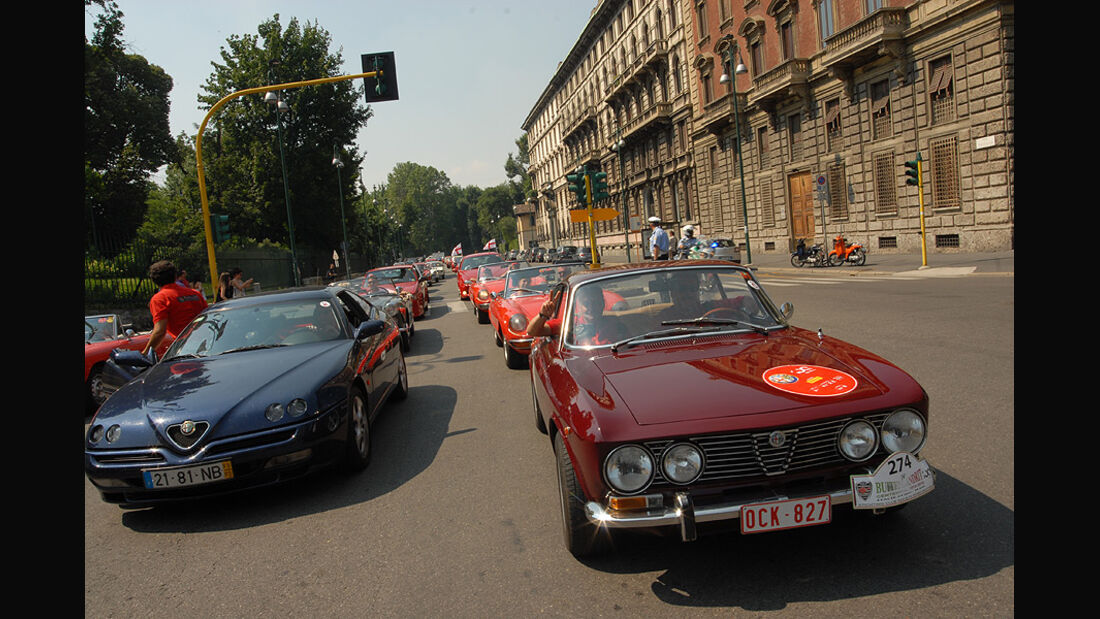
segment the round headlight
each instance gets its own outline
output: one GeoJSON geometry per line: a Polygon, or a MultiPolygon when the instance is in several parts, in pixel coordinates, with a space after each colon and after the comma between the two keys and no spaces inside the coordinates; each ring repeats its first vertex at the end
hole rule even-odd
{"type": "Polygon", "coordinates": [[[509,328],[515,332],[522,333],[526,331],[528,325],[528,321],[525,315],[521,314],[515,314],[508,320],[509,328]]]}
{"type": "Polygon", "coordinates": [[[678,484],[686,484],[695,481],[703,471],[703,456],[699,449],[692,444],[680,443],[673,446],[666,450],[662,458],[662,470],[666,479],[678,484]]]}
{"type": "Polygon", "coordinates": [[[489,294],[486,290],[482,289],[481,291],[480,289],[477,295],[479,299],[484,301],[489,299],[489,294]]]}
{"type": "Polygon", "coordinates": [[[900,451],[914,453],[922,447],[926,435],[924,421],[916,411],[909,409],[901,409],[890,415],[883,424],[881,432],[882,443],[891,453],[900,451]]]}
{"type": "Polygon", "coordinates": [[[279,421],[283,416],[284,410],[282,404],[278,403],[270,404],[265,411],[265,416],[269,421],[274,422],[279,421]]]}
{"type": "Polygon", "coordinates": [[[647,486],[652,479],[654,471],[653,460],[648,451],[638,445],[624,445],[612,451],[606,458],[604,468],[605,476],[609,484],[617,491],[628,494],[638,492],[647,486]]]}
{"type": "Polygon", "coordinates": [[[290,402],[287,408],[287,412],[293,417],[298,417],[304,414],[308,408],[308,403],[303,399],[299,398],[290,402]]]}
{"type": "Polygon", "coordinates": [[[877,446],[877,434],[874,428],[869,422],[862,420],[857,420],[850,423],[843,428],[840,434],[838,447],[843,455],[850,460],[859,462],[865,460],[873,455],[877,446]]]}
{"type": "Polygon", "coordinates": [[[95,425],[90,431],[88,437],[89,441],[94,443],[99,442],[102,438],[104,433],[104,429],[102,425],[95,425]]]}
{"type": "Polygon", "coordinates": [[[121,431],[121,427],[117,424],[109,427],[106,432],[106,438],[108,442],[115,442],[120,436],[121,431]]]}

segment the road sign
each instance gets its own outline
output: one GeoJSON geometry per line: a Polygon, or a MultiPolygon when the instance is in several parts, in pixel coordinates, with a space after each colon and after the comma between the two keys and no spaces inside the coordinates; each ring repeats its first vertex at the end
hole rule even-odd
{"type": "MultiPolygon", "coordinates": [[[[598,208],[592,209],[593,217],[593,221],[607,221],[612,220],[620,216],[620,212],[612,208],[598,208]]],[[[588,221],[588,213],[587,209],[571,209],[570,214],[571,222],[576,223],[583,223],[588,221]]]]}

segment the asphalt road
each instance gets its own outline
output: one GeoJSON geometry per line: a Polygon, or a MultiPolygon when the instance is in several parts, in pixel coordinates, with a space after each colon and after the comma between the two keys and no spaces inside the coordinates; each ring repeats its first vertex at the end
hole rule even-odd
{"type": "Polygon", "coordinates": [[[177,507],[125,510],[101,502],[92,486],[85,481],[84,603],[87,617],[303,617],[749,616],[1003,617],[1014,615],[1013,277],[974,277],[818,282],[763,270],[758,274],[777,303],[794,302],[796,324],[850,340],[892,360],[920,381],[931,397],[930,439],[924,455],[938,471],[937,489],[888,519],[853,513],[828,525],[772,534],[710,536],[690,544],[640,533],[621,537],[616,555],[581,562],[563,549],[552,455],[548,439],[533,428],[528,371],[508,370],[487,326],[477,324],[468,304],[458,300],[453,277],[432,288],[430,316],[418,322],[409,357],[410,397],[388,408],[374,425],[374,457],[361,475],[323,474],[282,487],[177,507]]]}

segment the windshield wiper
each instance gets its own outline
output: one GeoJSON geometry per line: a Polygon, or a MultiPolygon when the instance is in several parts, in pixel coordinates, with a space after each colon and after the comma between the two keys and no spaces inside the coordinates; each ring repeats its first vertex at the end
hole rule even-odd
{"type": "MultiPolygon", "coordinates": [[[[690,334],[720,330],[720,327],[685,326],[668,329],[657,330],[633,336],[612,344],[611,347],[612,352],[617,352],[620,347],[632,344],[642,340],[659,337],[686,334],[690,334]]],[[[661,324],[672,324],[673,321],[668,321],[661,324]]]]}
{"type": "Polygon", "coordinates": [[[185,359],[202,358],[203,356],[197,354],[189,353],[181,354],[166,358],[160,361],[171,361],[179,359],[185,359]]]}
{"type": "Polygon", "coordinates": [[[263,345],[254,345],[230,349],[222,352],[221,355],[244,351],[265,349],[288,346],[285,344],[267,344],[263,345]]]}
{"type": "Polygon", "coordinates": [[[733,325],[746,327],[758,333],[766,335],[768,332],[766,328],[761,326],[732,319],[701,316],[693,319],[679,319],[662,321],[662,325],[702,324],[712,324],[733,325]]]}

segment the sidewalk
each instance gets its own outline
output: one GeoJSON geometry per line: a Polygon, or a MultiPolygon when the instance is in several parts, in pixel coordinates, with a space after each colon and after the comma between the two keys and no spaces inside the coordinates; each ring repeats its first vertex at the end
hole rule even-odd
{"type": "MultiPolygon", "coordinates": [[[[923,266],[921,253],[905,254],[868,252],[865,265],[857,267],[847,265],[823,268],[806,267],[800,268],[792,266],[789,253],[771,252],[754,252],[751,266],[761,270],[783,270],[806,273],[815,272],[842,273],[850,275],[895,274],[914,271],[930,276],[987,275],[1014,276],[1014,250],[1000,252],[966,253],[927,253],[927,266],[923,266]]],[[[603,264],[614,264],[624,262],[611,257],[603,264]]],[[[743,254],[743,260],[748,257],[743,254]]]]}

